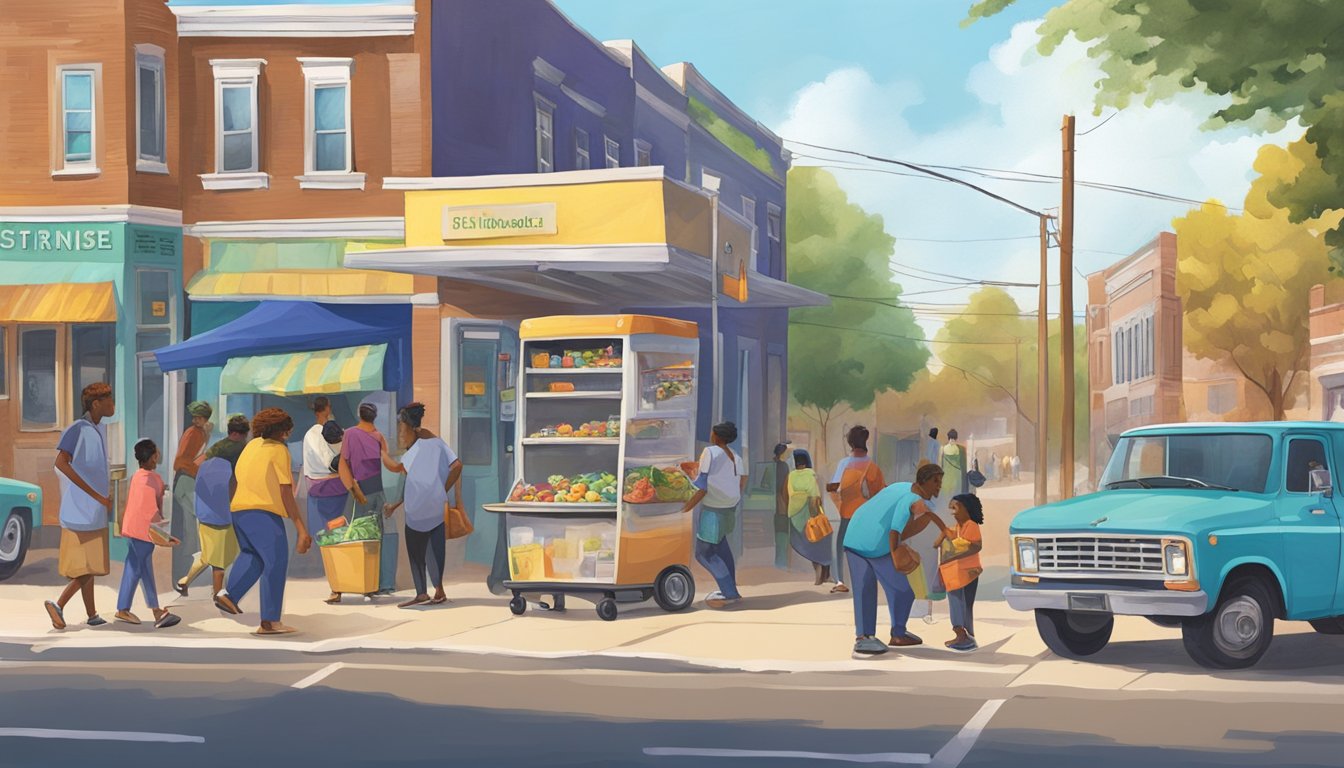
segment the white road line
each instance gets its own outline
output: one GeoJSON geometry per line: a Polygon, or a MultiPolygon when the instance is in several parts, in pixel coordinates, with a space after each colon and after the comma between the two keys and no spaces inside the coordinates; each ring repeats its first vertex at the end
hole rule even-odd
{"type": "Polygon", "coordinates": [[[643,753],[648,756],[707,757],[795,759],[808,759],[860,763],[876,763],[922,765],[929,765],[932,759],[929,754],[919,753],[894,753],[844,754],[798,751],[780,751],[659,747],[643,749],[643,753]]]}
{"type": "Polygon", "coordinates": [[[304,689],[313,685],[321,681],[346,666],[343,662],[335,662],[296,682],[291,687],[297,689],[304,689]]]}
{"type": "Polygon", "coordinates": [[[952,740],[934,755],[932,765],[938,768],[957,768],[973,747],[986,726],[1006,700],[996,699],[986,702],[980,709],[952,740]]]}
{"type": "Polygon", "coordinates": [[[77,740],[146,742],[177,743],[205,743],[204,737],[188,735],[165,733],[118,731],[101,731],[25,728],[0,728],[0,737],[77,740]]]}

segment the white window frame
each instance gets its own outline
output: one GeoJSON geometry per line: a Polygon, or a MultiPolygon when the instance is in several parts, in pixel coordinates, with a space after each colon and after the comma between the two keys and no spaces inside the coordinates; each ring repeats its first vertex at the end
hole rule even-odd
{"type": "Polygon", "coordinates": [[[604,159],[606,168],[620,168],[620,142],[608,136],[604,136],[604,159]]]}
{"type": "Polygon", "coordinates": [[[638,167],[646,167],[652,165],[652,144],[646,140],[635,139],[635,152],[636,158],[635,165],[638,167]]]}
{"type": "Polygon", "coordinates": [[[587,170],[591,168],[589,144],[590,139],[587,131],[581,128],[575,128],[574,133],[575,157],[575,170],[587,170]]]}
{"type": "Polygon", "coordinates": [[[555,169],[555,113],[556,105],[548,100],[534,93],[535,110],[534,115],[535,145],[536,149],[536,172],[541,173],[552,173],[555,169]]]}
{"type": "Polygon", "coordinates": [[[215,146],[214,173],[199,175],[206,190],[265,189],[269,187],[269,174],[260,170],[259,137],[261,129],[259,107],[259,78],[266,61],[262,59],[239,59],[235,60],[211,59],[214,78],[214,104],[215,116],[214,139],[215,146]],[[248,86],[251,91],[251,151],[252,163],[248,169],[223,171],[223,112],[222,95],[224,87],[248,86]]]}
{"type": "Polygon", "coordinates": [[[760,271],[758,261],[759,256],[758,239],[758,229],[756,217],[756,200],[748,195],[741,195],[743,216],[751,223],[751,252],[749,262],[753,271],[760,271]]]}
{"type": "Polygon", "coordinates": [[[150,44],[135,44],[136,74],[135,78],[136,152],[136,172],[163,174],[168,174],[167,158],[166,97],[167,88],[166,81],[165,52],[162,47],[150,44]],[[147,154],[141,144],[141,137],[143,128],[140,124],[142,117],[142,102],[146,95],[142,92],[141,71],[147,69],[155,73],[157,84],[157,97],[155,101],[155,123],[154,128],[158,135],[159,151],[157,155],[147,154]]]}
{"type": "Polygon", "coordinates": [[[102,173],[98,164],[99,150],[99,134],[98,130],[102,65],[98,63],[60,65],[56,67],[55,99],[53,112],[56,123],[54,133],[56,151],[54,155],[53,176],[72,176],[95,175],[102,173]],[[66,137],[65,78],[67,74],[87,74],[90,78],[90,155],[88,160],[68,161],[66,151],[66,137]]]}
{"type": "Polygon", "coordinates": [[[305,92],[304,175],[296,177],[302,189],[364,190],[365,186],[365,173],[355,172],[353,150],[354,141],[352,117],[354,59],[347,57],[298,57],[305,79],[305,92]],[[345,87],[345,169],[316,171],[316,134],[315,95],[320,87],[345,87]]]}

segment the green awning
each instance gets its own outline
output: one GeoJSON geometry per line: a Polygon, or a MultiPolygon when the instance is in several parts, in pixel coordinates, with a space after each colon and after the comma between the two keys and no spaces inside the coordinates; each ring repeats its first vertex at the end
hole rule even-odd
{"type": "Polygon", "coordinates": [[[225,366],[221,377],[220,392],[226,394],[243,394],[254,393],[289,396],[382,390],[383,384],[383,369],[387,344],[377,344],[327,350],[247,357],[231,358],[225,366]]]}

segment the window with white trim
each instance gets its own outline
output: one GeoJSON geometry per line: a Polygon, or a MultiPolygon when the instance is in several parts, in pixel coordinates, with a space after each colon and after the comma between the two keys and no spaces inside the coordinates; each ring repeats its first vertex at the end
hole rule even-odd
{"type": "Polygon", "coordinates": [[[535,113],[536,167],[537,173],[548,173],[554,171],[554,105],[536,96],[535,113]]]}
{"type": "Polygon", "coordinates": [[[586,170],[590,168],[589,140],[589,135],[584,129],[576,128],[574,133],[575,157],[574,166],[576,170],[586,170]]]}
{"type": "Polygon", "coordinates": [[[261,69],[265,62],[261,60],[211,60],[215,80],[216,137],[215,174],[256,174],[259,170],[259,132],[258,81],[261,69]]]}
{"type": "Polygon", "coordinates": [[[57,84],[60,106],[59,145],[60,171],[97,173],[97,143],[96,116],[98,105],[97,90],[99,65],[66,65],[57,68],[57,84]]]}
{"type": "Polygon", "coordinates": [[[766,271],[769,275],[780,279],[784,279],[784,257],[781,240],[781,216],[782,212],[779,207],[767,202],[767,267],[766,271]]]}
{"type": "Polygon", "coordinates": [[[636,158],[636,166],[641,167],[646,167],[652,165],[651,154],[652,150],[652,146],[649,142],[642,140],[635,140],[636,158]]]}
{"type": "Polygon", "coordinates": [[[300,58],[305,80],[306,104],[305,174],[349,174],[354,172],[353,162],[351,118],[351,79],[354,63],[353,58],[300,58]]]}
{"type": "Polygon", "coordinates": [[[147,44],[136,44],[135,49],[136,66],[137,172],[167,173],[166,160],[166,100],[164,50],[158,46],[147,44]]]}
{"type": "Polygon", "coordinates": [[[756,217],[756,200],[744,194],[741,198],[742,204],[742,213],[751,226],[751,252],[750,261],[753,270],[759,271],[758,258],[758,231],[756,217]]]}
{"type": "Polygon", "coordinates": [[[604,137],[605,168],[620,168],[620,145],[618,141],[609,137],[604,137]]]}

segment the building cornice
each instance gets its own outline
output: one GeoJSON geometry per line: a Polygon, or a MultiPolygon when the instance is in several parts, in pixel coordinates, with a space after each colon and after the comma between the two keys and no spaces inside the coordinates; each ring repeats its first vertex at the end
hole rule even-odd
{"type": "Polygon", "coordinates": [[[388,177],[383,179],[383,188],[395,190],[439,190],[488,189],[512,187],[538,187],[611,182],[659,180],[666,178],[663,166],[645,166],[544,173],[510,174],[450,177],[388,177]]]}
{"type": "Polygon", "coordinates": [[[177,18],[178,36],[183,37],[284,37],[295,38],[408,36],[414,34],[417,15],[412,2],[391,4],[340,5],[336,4],[299,4],[228,6],[168,6],[177,18]]]}
{"type": "Polygon", "coordinates": [[[183,230],[185,235],[205,239],[265,239],[354,238],[403,240],[405,230],[403,217],[364,217],[357,218],[295,219],[235,221],[207,221],[186,225],[183,230]]]}
{"type": "Polygon", "coordinates": [[[87,222],[127,223],[156,226],[182,227],[182,212],[178,210],[136,205],[75,205],[71,206],[34,206],[0,207],[0,221],[40,223],[64,223],[87,222]]]}

